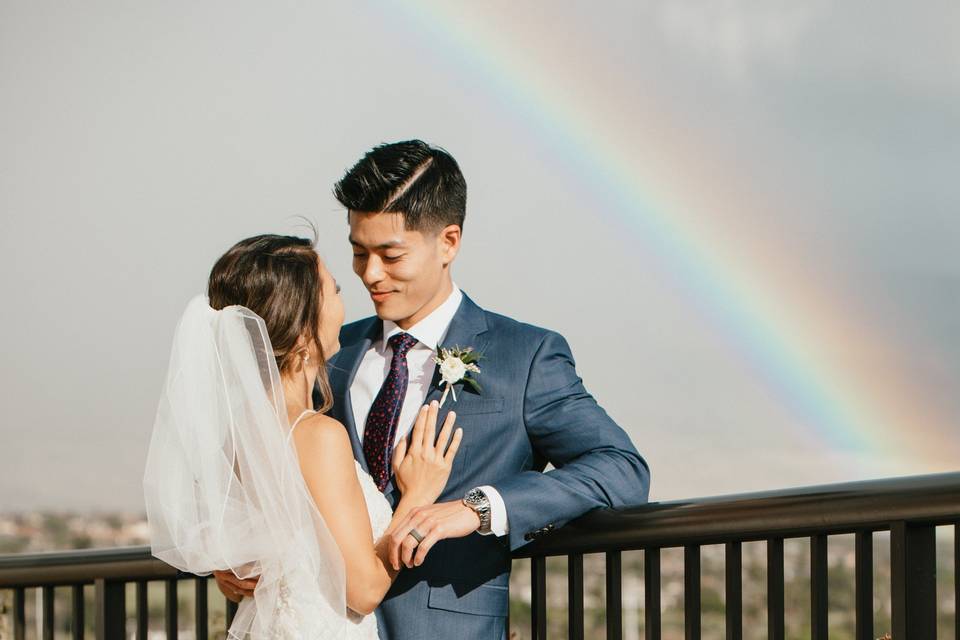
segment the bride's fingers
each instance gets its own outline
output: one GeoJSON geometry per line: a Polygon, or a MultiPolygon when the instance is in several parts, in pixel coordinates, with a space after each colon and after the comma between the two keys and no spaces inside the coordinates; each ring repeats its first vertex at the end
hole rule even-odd
{"type": "Polygon", "coordinates": [[[456,419],[456,415],[454,411],[448,412],[436,443],[436,451],[442,456],[446,449],[456,419]]]}
{"type": "Polygon", "coordinates": [[[444,457],[446,463],[452,464],[460,445],[463,434],[463,428],[457,428],[453,436],[452,441],[444,457]]]}
{"type": "Polygon", "coordinates": [[[429,406],[425,429],[422,435],[423,439],[423,448],[432,449],[436,436],[436,425],[438,417],[439,407],[439,403],[436,401],[432,401],[429,406]]]}
{"type": "Polygon", "coordinates": [[[413,428],[411,437],[410,448],[410,452],[419,452],[422,444],[423,433],[427,419],[429,407],[428,405],[423,405],[420,409],[418,416],[413,428]]]}

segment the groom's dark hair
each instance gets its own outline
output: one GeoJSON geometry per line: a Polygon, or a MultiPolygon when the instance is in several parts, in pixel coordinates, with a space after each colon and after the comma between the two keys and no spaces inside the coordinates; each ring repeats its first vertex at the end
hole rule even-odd
{"type": "Polygon", "coordinates": [[[334,195],[347,210],[366,213],[395,212],[402,214],[406,230],[435,231],[450,225],[457,225],[463,228],[466,206],[466,183],[457,163],[451,155],[441,148],[431,146],[419,139],[380,145],[374,148],[352,167],[334,187],[334,195]]]}

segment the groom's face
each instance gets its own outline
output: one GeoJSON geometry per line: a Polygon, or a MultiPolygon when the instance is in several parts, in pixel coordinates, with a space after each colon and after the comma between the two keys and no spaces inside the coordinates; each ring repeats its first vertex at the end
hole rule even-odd
{"type": "Polygon", "coordinates": [[[417,323],[441,303],[449,293],[449,267],[459,248],[460,230],[456,225],[437,232],[424,232],[405,229],[403,215],[399,213],[365,213],[351,211],[349,215],[350,241],[353,248],[353,269],[368,290],[379,318],[393,321],[405,329],[417,323]]]}

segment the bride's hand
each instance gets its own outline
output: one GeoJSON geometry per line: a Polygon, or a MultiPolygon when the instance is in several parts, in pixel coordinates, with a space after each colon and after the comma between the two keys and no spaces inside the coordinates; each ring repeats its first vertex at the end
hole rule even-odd
{"type": "Polygon", "coordinates": [[[451,468],[462,438],[462,428],[453,429],[456,417],[453,411],[448,412],[438,438],[436,434],[436,426],[440,404],[434,401],[421,408],[408,443],[405,437],[395,447],[392,463],[397,484],[404,496],[413,500],[420,504],[432,504],[441,494],[446,484],[451,468]]]}

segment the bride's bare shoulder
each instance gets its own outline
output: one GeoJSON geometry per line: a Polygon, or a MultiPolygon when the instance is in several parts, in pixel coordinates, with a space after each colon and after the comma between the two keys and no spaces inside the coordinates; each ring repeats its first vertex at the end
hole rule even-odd
{"type": "Polygon", "coordinates": [[[293,439],[298,450],[308,449],[312,451],[318,451],[330,454],[339,454],[346,453],[352,461],[352,448],[345,426],[337,420],[329,416],[317,413],[304,418],[296,426],[293,433],[293,439]]]}

